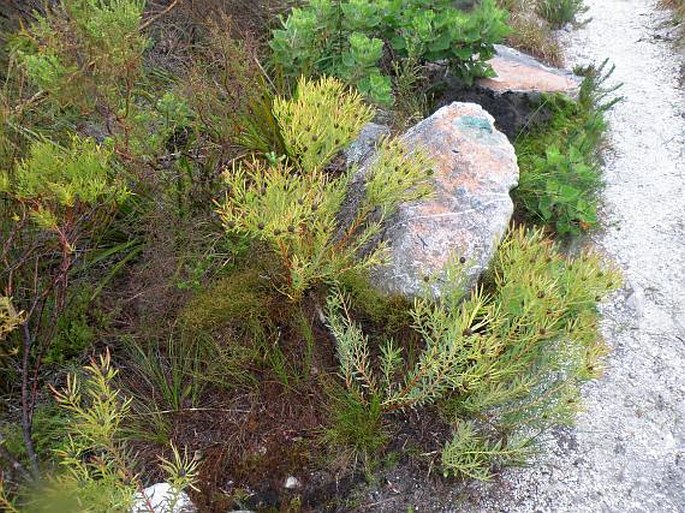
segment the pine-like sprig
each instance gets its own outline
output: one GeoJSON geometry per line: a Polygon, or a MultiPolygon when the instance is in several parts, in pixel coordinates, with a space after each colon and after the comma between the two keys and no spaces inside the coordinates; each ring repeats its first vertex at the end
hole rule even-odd
{"type": "Polygon", "coordinates": [[[121,203],[131,194],[123,180],[117,177],[112,166],[113,160],[111,149],[99,145],[92,139],[73,136],[70,147],[63,147],[50,141],[37,141],[31,147],[29,157],[19,163],[13,172],[0,172],[0,193],[6,193],[15,200],[27,206],[37,224],[45,229],[56,230],[64,220],[65,215],[69,215],[73,218],[85,208],[98,208],[121,203]]]}
{"type": "MultiPolygon", "coordinates": [[[[3,341],[6,335],[13,331],[22,324],[25,320],[24,312],[17,312],[12,303],[12,298],[0,296],[0,341],[3,341]]],[[[4,351],[0,350],[0,355],[2,355],[4,351]]]]}
{"type": "Polygon", "coordinates": [[[357,92],[346,87],[342,82],[330,77],[323,77],[316,81],[310,81],[302,77],[298,83],[296,96],[292,99],[276,98],[273,106],[274,114],[279,123],[284,142],[289,155],[297,160],[302,170],[307,174],[324,168],[336,154],[346,147],[357,137],[363,126],[373,118],[373,109],[364,103],[362,96],[357,92]]]}
{"type": "Polygon", "coordinates": [[[537,437],[555,425],[571,423],[579,408],[579,388],[583,382],[597,376],[601,367],[600,358],[606,352],[598,330],[597,301],[620,285],[620,275],[613,269],[603,264],[598,254],[584,253],[575,258],[566,257],[539,231],[530,231],[520,228],[513,230],[502,243],[481,287],[466,295],[456,263],[448,266],[440,300],[434,301],[429,295],[415,300],[411,313],[414,329],[422,338],[424,347],[411,366],[402,357],[402,349],[390,343],[381,344],[378,362],[370,356],[377,353],[362,328],[352,320],[344,293],[335,289],[328,303],[328,325],[335,339],[345,385],[364,402],[378,401],[383,412],[438,404],[445,419],[454,425],[454,438],[444,447],[443,468],[446,474],[461,474],[482,479],[488,478],[491,464],[519,462],[534,448],[537,437]]]}
{"type": "Polygon", "coordinates": [[[295,300],[314,284],[324,282],[335,283],[342,274],[352,270],[363,271],[383,263],[385,246],[377,240],[387,217],[392,214],[400,203],[417,199],[429,194],[431,173],[428,159],[420,149],[411,152],[400,140],[389,139],[382,142],[377,156],[366,172],[364,194],[358,209],[348,219],[340,220],[340,212],[352,180],[353,172],[333,173],[324,169],[329,160],[354,138],[369,119],[371,110],[363,104],[358,93],[349,91],[337,80],[326,78],[313,82],[302,79],[294,100],[276,99],[274,108],[290,155],[289,164],[280,159],[271,163],[255,160],[243,162],[224,172],[227,191],[224,201],[218,205],[218,213],[226,230],[253,239],[265,241],[280,258],[287,270],[287,283],[282,292],[295,300]]]}
{"type": "MultiPolygon", "coordinates": [[[[129,448],[122,434],[122,427],[130,413],[131,399],[125,397],[113,386],[118,372],[112,365],[110,354],[106,353],[85,366],[83,377],[70,374],[63,390],[52,389],[58,404],[69,416],[66,442],[56,453],[60,464],[59,469],[46,475],[44,480],[31,490],[31,498],[19,507],[13,505],[6,496],[0,479],[0,502],[10,510],[23,513],[49,513],[57,511],[75,511],[87,513],[128,513],[143,488],[142,480],[134,470],[136,463],[135,455],[129,448]]],[[[176,511],[175,505],[183,490],[193,485],[197,477],[198,459],[189,456],[186,450],[181,451],[171,444],[171,458],[160,458],[160,466],[172,488],[173,493],[168,494],[165,511],[176,511]]]]}

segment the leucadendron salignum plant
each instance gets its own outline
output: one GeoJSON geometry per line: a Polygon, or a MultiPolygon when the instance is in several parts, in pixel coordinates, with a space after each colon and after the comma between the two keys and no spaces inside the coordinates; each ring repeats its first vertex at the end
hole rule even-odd
{"type": "Polygon", "coordinates": [[[372,112],[358,93],[349,90],[336,79],[325,78],[312,82],[301,78],[296,96],[292,100],[276,99],[274,109],[289,156],[288,161],[278,160],[272,163],[256,160],[240,163],[224,173],[228,192],[218,211],[226,230],[266,242],[280,259],[287,272],[283,292],[295,301],[307,290],[316,283],[335,282],[342,273],[367,269],[384,262],[384,247],[381,243],[369,251],[368,247],[380,232],[384,221],[401,202],[415,200],[430,193],[429,178],[432,173],[428,160],[420,151],[412,152],[399,140],[387,140],[382,143],[375,161],[367,170],[364,200],[353,217],[341,226],[338,216],[352,179],[352,172],[333,172],[326,169],[332,158],[358,135],[363,125],[371,119],[372,112]]]}
{"type": "MultiPolygon", "coordinates": [[[[124,434],[124,426],[131,416],[131,399],[123,396],[115,386],[118,371],[113,366],[109,351],[85,366],[82,373],[68,375],[65,386],[60,389],[52,388],[56,402],[69,418],[65,440],[60,449],[55,451],[60,465],[26,491],[27,497],[17,496],[15,501],[10,500],[0,478],[0,505],[16,513],[52,513],[58,511],[85,511],[95,513],[130,513],[134,504],[144,502],[142,495],[144,485],[137,469],[136,455],[130,448],[124,434]]],[[[171,487],[165,499],[168,511],[175,511],[183,489],[194,488],[197,480],[199,460],[171,444],[171,458],[160,457],[160,467],[171,487]]]]}
{"type": "Polygon", "coordinates": [[[371,411],[377,409],[386,414],[399,410],[437,405],[443,418],[453,429],[453,438],[444,445],[442,460],[443,472],[488,480],[493,464],[519,463],[529,456],[538,437],[553,426],[572,422],[579,407],[579,388],[582,383],[597,376],[601,369],[600,358],[606,353],[598,329],[597,301],[620,285],[620,277],[616,271],[603,265],[599,255],[585,253],[575,258],[566,257],[540,232],[515,228],[502,243],[482,286],[466,294],[457,265],[449,266],[445,273],[440,300],[417,298],[410,312],[413,330],[423,339],[424,348],[410,360],[405,348],[395,340],[373,341],[352,318],[345,295],[338,289],[330,296],[327,307],[328,326],[335,339],[342,378],[351,398],[371,411]]]}

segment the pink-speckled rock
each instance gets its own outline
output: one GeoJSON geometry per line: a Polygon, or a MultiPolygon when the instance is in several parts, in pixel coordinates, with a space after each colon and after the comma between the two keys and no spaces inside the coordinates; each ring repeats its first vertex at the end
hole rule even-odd
{"type": "Polygon", "coordinates": [[[443,68],[438,68],[434,80],[441,91],[437,101],[437,105],[446,105],[453,101],[472,102],[483,106],[496,120],[497,127],[513,141],[522,130],[546,124],[551,119],[552,111],[542,102],[544,94],[560,94],[577,100],[582,80],[571,72],[544,65],[532,57],[516,50],[500,45],[495,45],[497,55],[488,62],[496,73],[496,77],[479,79],[473,87],[468,87],[454,76],[444,74],[443,68]]]}
{"type": "Polygon", "coordinates": [[[434,160],[436,194],[427,199],[402,205],[398,213],[387,225],[384,237],[390,248],[390,264],[373,272],[373,282],[383,292],[411,297],[424,293],[426,289],[425,276],[439,279],[432,281],[434,294],[439,295],[440,275],[451,258],[462,259],[468,286],[473,286],[490,261],[513,213],[513,203],[508,192],[517,185],[519,173],[514,149],[505,135],[495,129],[493,117],[477,104],[456,102],[441,109],[409,130],[403,137],[410,145],[423,147],[434,160]]]}
{"type": "Polygon", "coordinates": [[[580,78],[567,71],[546,66],[530,56],[516,50],[500,45],[496,45],[497,54],[488,62],[497,76],[490,78],[482,78],[477,81],[478,86],[500,94],[508,92],[533,93],[561,93],[571,97],[577,96],[581,82],[580,78]]]}

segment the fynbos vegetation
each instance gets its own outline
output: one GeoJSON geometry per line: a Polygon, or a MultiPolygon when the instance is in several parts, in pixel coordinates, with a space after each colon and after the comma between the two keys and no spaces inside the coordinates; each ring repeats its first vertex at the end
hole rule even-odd
{"type": "MultiPolygon", "coordinates": [[[[466,83],[491,73],[487,62],[499,42],[519,15],[511,5],[485,0],[472,7],[446,1],[310,1],[293,8],[274,1],[262,10],[234,0],[211,2],[213,17],[207,21],[189,4],[171,2],[164,10],[137,0],[61,0],[29,16],[7,39],[0,105],[0,385],[5,406],[0,411],[1,505],[10,512],[56,511],[127,512],[146,486],[165,479],[178,499],[184,489],[203,512],[239,508],[287,511],[346,507],[346,495],[301,489],[283,492],[284,477],[306,470],[334,482],[374,471],[401,432],[401,458],[458,478],[489,479],[501,466],[523,463],[551,427],[572,422],[579,407],[579,385],[599,374],[605,349],[599,337],[597,303],[621,283],[616,271],[591,252],[567,257],[549,236],[573,234],[595,223],[593,192],[599,182],[596,151],[605,127],[601,69],[588,75],[579,102],[548,97],[555,114],[549,126],[520,135],[521,186],[516,196],[520,220],[553,228],[512,227],[475,290],[466,290],[456,264],[448,269],[436,297],[386,297],[372,286],[368,275],[388,258],[382,228],[401,205],[434,195],[433,158],[394,135],[381,140],[361,179],[341,155],[378,111],[395,105],[400,125],[423,114],[430,104],[425,77],[430,66],[444,66],[466,83]],[[342,208],[351,188],[361,191],[354,208],[342,208]],[[436,435],[427,443],[417,418],[435,428],[436,435]]],[[[538,15],[549,15],[540,1],[538,15]]]]}

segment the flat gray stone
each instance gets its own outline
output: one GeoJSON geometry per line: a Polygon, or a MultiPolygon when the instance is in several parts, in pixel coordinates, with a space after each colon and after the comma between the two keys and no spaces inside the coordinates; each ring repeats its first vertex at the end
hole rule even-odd
{"type": "Polygon", "coordinates": [[[532,57],[519,51],[500,45],[495,45],[497,53],[489,62],[496,74],[493,78],[478,79],[473,87],[468,87],[450,75],[433,78],[442,84],[442,91],[438,100],[438,105],[444,105],[453,101],[474,102],[482,106],[496,118],[497,127],[513,140],[523,128],[547,122],[550,118],[550,111],[540,104],[543,94],[563,94],[575,100],[578,96],[582,79],[568,71],[546,66],[532,57]]]}

